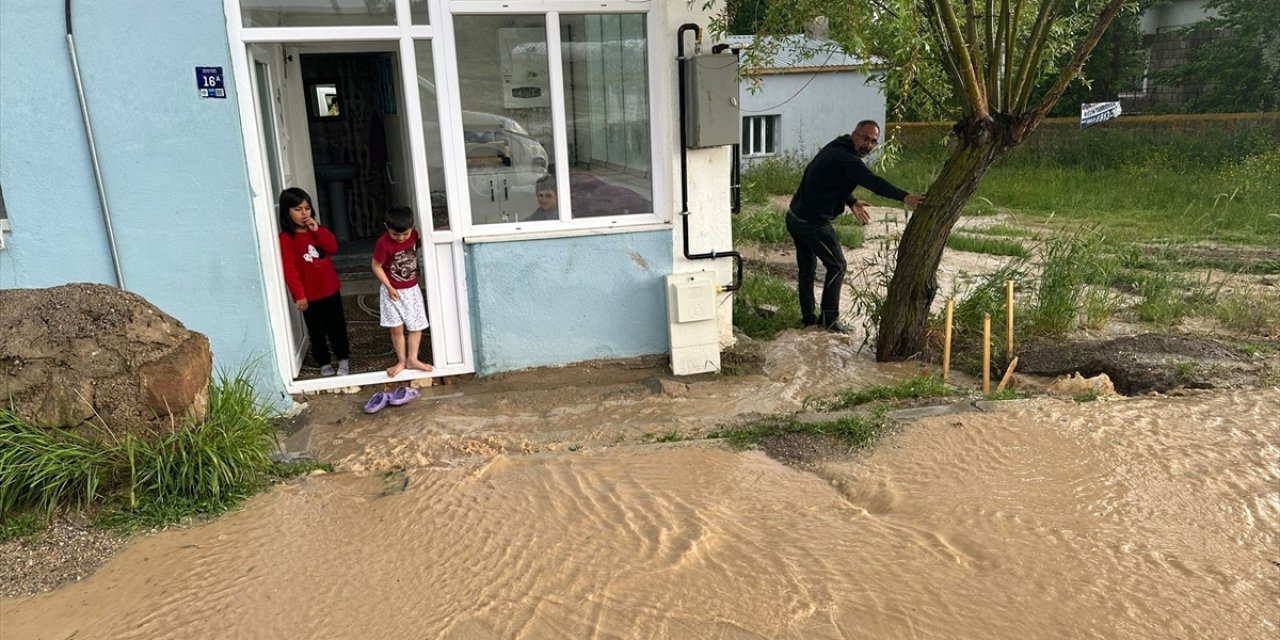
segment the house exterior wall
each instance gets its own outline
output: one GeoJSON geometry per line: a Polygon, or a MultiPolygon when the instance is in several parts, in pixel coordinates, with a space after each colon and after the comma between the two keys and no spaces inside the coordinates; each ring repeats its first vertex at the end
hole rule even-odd
{"type": "MultiPolygon", "coordinates": [[[[159,0],[115,0],[72,3],[75,40],[126,287],[211,340],[216,367],[236,369],[272,352],[272,342],[257,251],[233,77],[226,75],[227,99],[202,99],[197,96],[195,66],[219,66],[231,71],[222,3],[216,0],[177,3],[159,0]]],[[[0,6],[0,177],[12,230],[0,255],[0,288],[36,288],[74,282],[116,283],[66,43],[63,3],[44,0],[4,0],[0,6]]],[[[284,388],[271,367],[263,366],[259,388],[272,397],[280,398],[284,388]]]]}
{"type": "Polygon", "coordinates": [[[506,242],[485,242],[468,245],[466,253],[477,359],[477,371],[480,375],[544,365],[665,353],[668,347],[664,278],[670,271],[672,262],[670,230],[506,242]]]}
{"type": "MultiPolygon", "coordinates": [[[[258,247],[276,240],[257,237],[243,137],[236,90],[222,1],[110,0],[72,3],[76,40],[125,282],[129,288],[211,340],[216,366],[234,369],[275,352],[264,282],[277,274],[263,271],[258,247]],[[227,99],[201,99],[195,91],[197,66],[223,66],[227,99]]],[[[482,373],[668,351],[665,274],[715,269],[723,286],[731,281],[731,260],[685,260],[682,245],[675,35],[680,24],[706,19],[682,3],[663,3],[651,22],[653,116],[657,122],[654,203],[666,225],[467,245],[465,257],[478,372],[482,373]]],[[[69,282],[115,282],[66,47],[62,3],[39,0],[4,0],[0,9],[0,179],[13,232],[0,256],[0,288],[46,287],[69,282]]],[[[731,251],[728,180],[730,147],[689,151],[690,244],[692,252],[731,251]]],[[[270,398],[283,399],[286,388],[274,366],[259,366],[259,389],[270,398]]],[[[730,294],[720,293],[719,327],[723,343],[732,341],[730,294]]]]}
{"type": "MultiPolygon", "coordinates": [[[[778,114],[780,127],[779,154],[797,157],[806,160],[824,145],[836,137],[851,132],[858,121],[871,118],[884,126],[885,112],[885,97],[879,83],[868,84],[868,74],[852,71],[767,74],[761,76],[759,91],[748,91],[745,81],[741,93],[742,117],[778,114]]],[[[744,168],[761,159],[743,156],[744,168]]]]}

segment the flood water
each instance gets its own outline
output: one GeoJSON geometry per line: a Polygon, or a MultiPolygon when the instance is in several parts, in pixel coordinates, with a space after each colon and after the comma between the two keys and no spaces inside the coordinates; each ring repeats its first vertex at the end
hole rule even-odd
{"type": "Polygon", "coordinates": [[[1280,389],[1078,404],[1053,398],[1007,403],[999,412],[941,416],[912,424],[867,453],[800,471],[755,452],[736,452],[705,442],[593,448],[570,452],[494,456],[389,474],[317,476],[261,494],[240,511],[203,526],[140,538],[88,580],[33,598],[0,601],[0,636],[7,638],[996,638],[1277,638],[1280,629],[1280,389]]]}

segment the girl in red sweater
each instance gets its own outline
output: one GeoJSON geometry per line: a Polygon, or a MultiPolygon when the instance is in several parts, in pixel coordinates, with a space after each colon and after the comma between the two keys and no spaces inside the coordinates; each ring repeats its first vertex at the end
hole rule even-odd
{"type": "Polygon", "coordinates": [[[329,257],[338,250],[336,238],[330,231],[320,226],[314,217],[310,196],[301,188],[288,188],[281,193],[279,199],[279,211],[281,230],[279,237],[285,282],[295,305],[303,314],[311,341],[312,354],[319,365],[321,376],[345,375],[349,373],[349,344],[338,275],[329,257]],[[337,360],[336,370],[330,359],[330,343],[337,360]]]}

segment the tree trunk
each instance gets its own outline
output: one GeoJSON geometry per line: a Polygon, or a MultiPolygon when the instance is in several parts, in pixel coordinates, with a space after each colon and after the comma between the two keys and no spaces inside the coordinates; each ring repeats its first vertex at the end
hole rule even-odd
{"type": "Polygon", "coordinates": [[[926,199],[909,219],[899,245],[895,269],[882,309],[877,338],[876,356],[878,361],[905,360],[922,353],[930,306],[938,288],[936,274],[948,235],[989,166],[1010,148],[1009,129],[988,119],[958,123],[957,127],[958,139],[938,176],[928,189],[926,199]]]}

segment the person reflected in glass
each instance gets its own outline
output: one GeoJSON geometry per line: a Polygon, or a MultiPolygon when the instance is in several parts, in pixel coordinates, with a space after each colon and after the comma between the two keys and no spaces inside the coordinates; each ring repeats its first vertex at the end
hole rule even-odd
{"type": "Polygon", "coordinates": [[[538,181],[536,185],[536,195],[538,206],[525,220],[529,221],[559,220],[558,207],[558,197],[554,178],[548,177],[538,181]]]}

